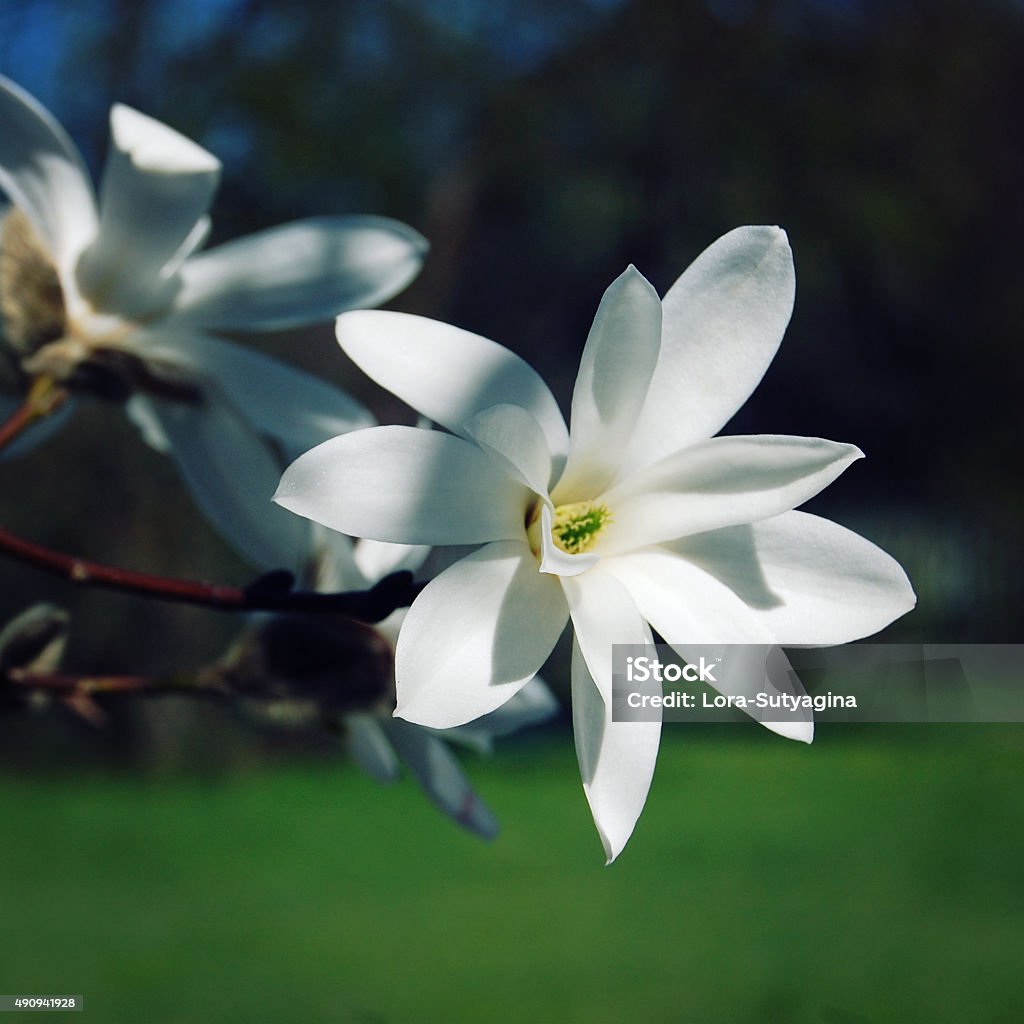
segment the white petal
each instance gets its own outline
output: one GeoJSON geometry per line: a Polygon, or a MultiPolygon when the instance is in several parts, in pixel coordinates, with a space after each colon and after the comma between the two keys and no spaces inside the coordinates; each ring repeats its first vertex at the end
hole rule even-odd
{"type": "Polygon", "coordinates": [[[116,104],[111,110],[111,143],[100,189],[100,221],[98,235],[82,256],[77,269],[79,288],[97,310],[138,318],[169,306],[178,286],[173,277],[163,272],[165,267],[204,236],[207,228],[204,218],[220,179],[220,162],[203,148],[162,123],[125,106],[116,104]]]}
{"type": "Polygon", "coordinates": [[[391,573],[402,571],[414,572],[420,568],[430,551],[429,546],[400,544],[364,539],[355,544],[353,553],[356,564],[367,580],[375,583],[391,573]]]}
{"type": "Polygon", "coordinates": [[[144,442],[155,451],[165,455],[170,455],[172,445],[164,430],[160,421],[153,409],[152,405],[144,394],[137,393],[132,395],[124,405],[125,412],[129,419],[139,431],[144,442]]]}
{"type": "Polygon", "coordinates": [[[536,676],[499,708],[467,725],[444,730],[438,734],[445,739],[465,744],[487,753],[492,747],[492,740],[549,720],[559,712],[559,704],[553,693],[540,677],[536,676]]]}
{"type": "Polygon", "coordinates": [[[661,722],[616,722],[612,720],[612,644],[652,644],[652,637],[629,593],[617,579],[600,567],[583,576],[563,581],[575,632],[572,673],[574,735],[584,788],[609,863],[617,857],[629,839],[645,803],[653,775],[660,738],[661,722]]]}
{"type": "Polygon", "coordinates": [[[546,495],[552,471],[552,460],[543,431],[533,416],[525,409],[516,405],[501,404],[486,409],[474,416],[465,423],[464,432],[487,452],[502,461],[508,470],[539,495],[546,495]]]}
{"type": "Polygon", "coordinates": [[[607,554],[732,525],[764,519],[789,510],[813,497],[864,454],[854,446],[820,439],[771,435],[717,437],[684,449],[635,474],[603,496],[614,516],[601,540],[600,552],[607,554]]]}
{"type": "Polygon", "coordinates": [[[430,419],[461,435],[467,422],[479,412],[496,405],[508,404],[520,406],[532,415],[543,430],[551,455],[564,456],[568,447],[568,433],[554,397],[539,375],[519,357],[497,343],[438,321],[396,312],[361,311],[338,317],[337,336],[342,348],[369,377],[430,419]]]}
{"type": "Polygon", "coordinates": [[[381,783],[392,783],[399,777],[399,765],[398,758],[386,736],[383,727],[384,723],[374,715],[366,713],[354,713],[345,716],[345,724],[349,753],[356,765],[373,779],[381,783]]]}
{"type": "Polygon", "coordinates": [[[82,250],[94,237],[97,227],[97,217],[92,187],[79,152],[52,115],[27,93],[8,79],[0,77],[0,185],[19,209],[29,218],[54,260],[66,289],[71,281],[74,264],[82,250]]]}
{"type": "Polygon", "coordinates": [[[410,607],[399,638],[396,656],[398,715],[416,723],[437,728],[456,727],[497,709],[539,671],[562,631],[567,618],[566,602],[556,579],[539,572],[536,560],[524,542],[500,542],[488,545],[449,568],[429,584],[410,607]]]}
{"type": "Polygon", "coordinates": [[[331,439],[303,455],[286,470],[274,500],[289,510],[352,536],[410,544],[477,544],[494,540],[523,538],[525,513],[530,492],[521,482],[504,473],[499,466],[474,444],[451,435],[404,426],[387,426],[358,431],[331,439]]]}
{"type": "MultiPolygon", "coordinates": [[[[711,657],[708,646],[731,646],[713,684],[724,695],[752,698],[761,692],[775,694],[779,692],[765,672],[765,653],[778,642],[764,624],[735,592],[699,567],[667,551],[655,549],[608,559],[604,562],[605,570],[615,576],[628,590],[644,619],[684,658],[695,660],[701,654],[711,657]],[[749,645],[746,651],[729,645],[749,645]]],[[[813,736],[813,722],[763,722],[766,727],[785,736],[810,742],[813,736]]],[[[796,680],[792,693],[802,696],[805,692],[796,680]]]]}
{"type": "MultiPolygon", "coordinates": [[[[611,699],[604,700],[583,656],[578,633],[573,646],[572,669],[572,700],[575,744],[585,793],[606,854],[606,862],[611,863],[621,852],[632,833],[645,804],[653,777],[660,740],[661,722],[617,722],[612,720],[611,699]]],[[[638,642],[650,642],[649,632],[645,639],[638,642]]]]}
{"type": "Polygon", "coordinates": [[[293,366],[249,348],[189,329],[163,329],[136,333],[131,340],[146,354],[212,379],[259,432],[272,437],[281,444],[285,459],[291,461],[300,454],[334,436],[374,424],[374,418],[361,404],[338,388],[293,366]]]}
{"type": "Polygon", "coordinates": [[[776,644],[776,639],[739,596],[712,575],[681,557],[660,547],[605,559],[602,567],[627,588],[643,617],[670,644],[776,644]]]}
{"type": "Polygon", "coordinates": [[[472,787],[456,759],[439,738],[423,728],[396,718],[390,720],[386,727],[391,741],[427,796],[443,813],[463,827],[484,839],[493,839],[498,835],[499,827],[496,818],[472,787]]]}
{"type": "Polygon", "coordinates": [[[662,310],[656,291],[632,265],[605,292],[586,343],[574,389],[570,426],[570,450],[566,468],[553,497],[557,504],[589,499],[602,492],[616,475],[645,399],[661,344],[662,310]]]}
{"type": "Polygon", "coordinates": [[[215,248],[186,261],[181,270],[182,287],[171,316],[211,329],[279,329],[327,320],[344,310],[377,305],[403,290],[417,274],[429,247],[421,235],[405,225],[382,217],[355,216],[311,219],[278,227],[215,248]]]}
{"type": "Polygon", "coordinates": [[[588,571],[598,563],[600,556],[593,553],[584,552],[576,554],[565,552],[554,543],[552,528],[554,518],[551,501],[545,499],[541,507],[541,544],[542,548],[541,571],[563,577],[574,577],[588,571]]]}
{"type": "Polygon", "coordinates": [[[354,545],[352,539],[345,535],[311,522],[309,553],[304,562],[303,570],[299,577],[299,584],[302,588],[328,593],[367,589],[372,585],[359,568],[354,557],[354,545]]]}
{"type": "Polygon", "coordinates": [[[673,545],[671,549],[723,582],[744,601],[777,643],[788,645],[837,645],[871,635],[913,608],[916,600],[910,581],[899,564],[876,545],[836,523],[794,510],[748,527],[738,527],[690,537],[673,545]]]}
{"type": "Polygon", "coordinates": [[[258,568],[299,570],[308,548],[310,525],[274,506],[271,499],[279,473],[278,463],[267,446],[237,412],[212,389],[207,389],[202,402],[188,403],[139,396],[139,402],[149,404],[149,413],[158,423],[170,446],[170,453],[203,514],[243,558],[258,568]]]}
{"type": "Polygon", "coordinates": [[[795,289],[792,255],[785,232],[775,227],[744,227],[729,232],[704,251],[671,288],[663,300],[663,337],[661,351],[648,396],[630,448],[629,462],[648,464],[684,446],[715,435],[752,393],[774,356],[791,315],[795,289]]]}

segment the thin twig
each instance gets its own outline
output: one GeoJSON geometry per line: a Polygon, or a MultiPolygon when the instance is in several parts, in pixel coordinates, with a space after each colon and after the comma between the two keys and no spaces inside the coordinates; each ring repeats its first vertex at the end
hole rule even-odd
{"type": "Polygon", "coordinates": [[[54,691],[64,694],[83,694],[139,692],[173,692],[183,691],[196,692],[201,689],[180,679],[163,679],[147,676],[124,676],[78,675],[61,672],[38,672],[26,669],[9,669],[5,675],[9,683],[27,688],[54,691]]]}
{"type": "Polygon", "coordinates": [[[57,385],[50,378],[42,377],[34,381],[25,400],[0,427],[0,452],[20,436],[29,426],[53,413],[62,406],[68,397],[67,391],[57,385]]]}
{"type": "Polygon", "coordinates": [[[368,590],[328,594],[292,590],[293,577],[287,572],[269,573],[246,587],[178,579],[137,572],[82,559],[22,538],[0,526],[0,552],[71,582],[146,597],[207,607],[224,611],[276,611],[337,613],[369,623],[379,622],[397,609],[409,605],[422,588],[408,572],[392,573],[368,590]]]}
{"type": "MultiPolygon", "coordinates": [[[[399,608],[409,605],[422,588],[407,572],[393,573],[368,590],[329,594],[293,590],[294,577],[286,571],[271,572],[246,587],[177,579],[123,569],[79,558],[22,538],[0,526],[0,552],[72,582],[140,596],[207,607],[225,611],[275,611],[336,613],[368,623],[379,622],[399,608]]],[[[48,378],[39,378],[33,384],[25,401],[0,427],[0,452],[30,425],[54,412],[67,398],[67,392],[48,378]]]]}

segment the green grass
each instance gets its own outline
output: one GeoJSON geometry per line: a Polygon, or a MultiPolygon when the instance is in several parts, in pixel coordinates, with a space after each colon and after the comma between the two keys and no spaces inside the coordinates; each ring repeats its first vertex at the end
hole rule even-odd
{"type": "Polygon", "coordinates": [[[702,1024],[859,1024],[1017,1021],[1024,998],[1024,800],[1020,785],[1024,732],[1018,727],[824,729],[812,749],[732,728],[669,729],[648,808],[620,862],[606,869],[583,800],[568,739],[538,749],[515,748],[468,767],[505,827],[502,839],[486,846],[437,818],[410,783],[383,791],[343,766],[259,771],[219,782],[0,778],[0,992],[82,993],[92,1021],[225,1024],[259,1021],[420,1022],[698,1022],[702,1024]]]}

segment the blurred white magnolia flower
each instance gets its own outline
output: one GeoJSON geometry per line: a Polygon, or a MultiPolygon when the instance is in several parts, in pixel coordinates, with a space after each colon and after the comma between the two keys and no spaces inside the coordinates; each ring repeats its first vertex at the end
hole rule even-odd
{"type": "MultiPolygon", "coordinates": [[[[418,233],[398,222],[371,216],[316,218],[279,227],[199,253],[211,225],[207,211],[221,175],[218,159],[164,124],[120,104],[111,109],[111,144],[97,199],[78,150],[49,112],[16,85],[0,76],[0,187],[14,203],[0,235],[0,312],[19,373],[47,377],[124,399],[149,443],[172,454],[203,511],[245,558],[262,567],[294,566],[306,543],[306,533],[269,504],[281,470],[268,436],[288,459],[323,439],[373,422],[362,407],[341,391],[283,363],[215,338],[209,331],[283,329],[328,319],[343,310],[379,304],[406,286],[419,270],[428,245],[418,233]]],[[[0,416],[14,408],[15,400],[5,397],[0,416]]]]}
{"type": "MultiPolygon", "coordinates": [[[[294,511],[347,534],[405,543],[484,545],[434,578],[411,606],[399,638],[396,660],[398,716],[426,725],[449,728],[490,712],[512,697],[542,665],[570,616],[575,630],[572,673],[574,729],[584,786],[609,862],[622,850],[644,805],[655,765],[661,724],[612,721],[612,644],[650,644],[652,627],[684,654],[691,644],[834,645],[873,633],[914,606],[914,594],[900,565],[873,544],[832,522],[795,510],[862,455],[856,447],[820,439],[770,435],[713,437],[753,391],[778,348],[792,310],[795,277],[786,233],[775,227],[746,227],[729,232],[698,257],[662,300],[632,266],[605,292],[583,353],[572,400],[571,435],[547,386],[523,360],[491,341],[444,324],[398,313],[362,312],[340,316],[337,333],[343,348],[371,377],[453,434],[389,425],[329,440],[300,458],[285,474],[275,500],[294,511]]],[[[812,725],[769,726],[810,742],[812,725]]],[[[727,694],[751,684],[736,675],[717,684],[727,694]]]]}
{"type": "MultiPolygon", "coordinates": [[[[498,821],[471,785],[457,759],[448,748],[448,742],[456,742],[489,752],[493,739],[545,721],[557,713],[558,705],[548,687],[538,678],[533,678],[501,707],[468,726],[438,731],[394,717],[388,708],[353,711],[343,716],[350,754],[359,767],[378,782],[389,783],[398,780],[402,761],[436,807],[459,825],[487,840],[498,834],[498,821]]],[[[368,589],[391,572],[419,570],[430,548],[362,540],[353,544],[343,535],[325,532],[317,535],[320,543],[315,560],[315,588],[327,592],[368,589]]],[[[407,609],[399,609],[373,627],[394,650],[407,609]]]]}

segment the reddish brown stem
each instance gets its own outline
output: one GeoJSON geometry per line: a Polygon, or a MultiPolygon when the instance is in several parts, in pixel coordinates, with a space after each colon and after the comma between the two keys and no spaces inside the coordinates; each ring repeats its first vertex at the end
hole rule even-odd
{"type": "Polygon", "coordinates": [[[113,589],[127,593],[161,597],[165,599],[221,608],[242,608],[246,606],[245,591],[237,587],[178,580],[116,568],[74,557],[21,538],[0,526],[0,550],[22,561],[60,576],[72,582],[113,589]]]}
{"type": "MultiPolygon", "coordinates": [[[[420,589],[409,573],[394,573],[369,590],[335,594],[307,593],[292,590],[293,579],[288,572],[271,573],[244,587],[176,579],[132,571],[85,560],[24,539],[0,526],[0,551],[70,581],[150,598],[181,602],[228,611],[334,612],[369,623],[381,621],[396,609],[410,604],[420,589]]],[[[0,427],[0,451],[33,422],[50,414],[66,400],[68,393],[48,379],[41,378],[34,382],[24,403],[0,427]]]]}
{"type": "Polygon", "coordinates": [[[13,669],[7,672],[7,678],[10,683],[28,688],[51,690],[66,694],[71,693],[87,694],[121,692],[160,691],[186,689],[181,683],[144,676],[82,676],[58,672],[34,672],[29,670],[13,669]]]}
{"type": "Polygon", "coordinates": [[[409,605],[421,589],[407,572],[394,573],[380,581],[370,590],[330,594],[291,590],[292,576],[286,572],[268,574],[246,587],[175,579],[127,570],[81,559],[24,539],[0,526],[0,552],[73,582],[151,598],[187,603],[227,611],[329,612],[341,614],[370,623],[381,621],[398,608],[409,605]]]}
{"type": "Polygon", "coordinates": [[[22,432],[34,423],[56,411],[68,398],[68,393],[47,378],[40,378],[34,382],[26,399],[0,427],[0,452],[20,436],[22,432]]]}

